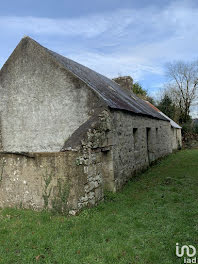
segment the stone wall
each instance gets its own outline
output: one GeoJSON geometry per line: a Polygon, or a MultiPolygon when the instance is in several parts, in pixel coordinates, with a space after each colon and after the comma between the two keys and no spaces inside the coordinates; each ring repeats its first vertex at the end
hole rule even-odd
{"type": "Polygon", "coordinates": [[[118,84],[124,89],[132,92],[133,90],[133,81],[132,77],[128,76],[121,76],[123,77],[119,77],[112,79],[114,81],[118,84]]]}
{"type": "Polygon", "coordinates": [[[172,139],[172,149],[175,150],[180,149],[182,146],[182,142],[181,129],[178,129],[171,127],[172,139]]]}
{"type": "MultiPolygon", "coordinates": [[[[1,115],[1,111],[0,113],[0,152],[3,151],[3,147],[2,136],[2,124],[1,115]]],[[[0,89],[1,89],[1,88],[0,87],[0,89]]]]}
{"type": "Polygon", "coordinates": [[[113,117],[113,147],[112,149],[113,153],[114,179],[114,187],[112,190],[114,191],[121,188],[130,178],[138,172],[146,168],[155,160],[172,152],[171,139],[171,132],[170,123],[165,121],[150,118],[143,116],[132,115],[129,113],[121,111],[112,111],[113,117]]]}
{"type": "Polygon", "coordinates": [[[122,187],[126,182],[138,172],[147,168],[151,162],[172,152],[171,132],[170,123],[162,120],[152,119],[148,117],[133,115],[127,112],[112,110],[103,110],[79,127],[65,143],[62,152],[54,153],[45,153],[13,154],[5,153],[0,155],[0,207],[13,207],[32,208],[36,210],[48,209],[63,213],[69,213],[74,215],[84,207],[96,205],[99,201],[103,200],[105,189],[112,191],[116,191],[122,187]]]}
{"type": "Polygon", "coordinates": [[[0,106],[1,130],[3,146],[3,151],[20,152],[53,152],[60,151],[66,139],[82,124],[88,120],[91,115],[103,104],[94,92],[81,81],[57,63],[50,56],[42,47],[36,46],[33,41],[27,41],[23,40],[22,44],[17,47],[0,72],[0,86],[1,104],[0,106]]]}
{"type": "Polygon", "coordinates": [[[52,210],[61,213],[68,213],[74,215],[85,206],[91,206],[96,205],[99,201],[103,200],[104,192],[104,183],[105,175],[108,175],[107,184],[112,171],[110,168],[113,168],[112,159],[107,160],[108,153],[111,147],[112,142],[111,129],[112,124],[109,111],[104,110],[100,113],[88,123],[88,127],[84,126],[79,128],[80,135],[78,135],[78,129],[65,144],[62,152],[52,153],[0,153],[0,207],[14,207],[29,208],[37,210],[44,210],[42,209],[52,210]]]}
{"type": "Polygon", "coordinates": [[[45,209],[66,214],[68,213],[75,214],[84,206],[91,206],[95,204],[100,200],[103,199],[103,189],[101,175],[101,167],[98,165],[101,164],[100,156],[93,153],[86,157],[86,164],[83,165],[82,156],[79,151],[66,151],[68,152],[50,153],[34,153],[26,155],[5,153],[0,155],[0,207],[4,208],[9,207],[28,208],[36,210],[41,210],[45,209]]]}
{"type": "Polygon", "coordinates": [[[109,111],[104,110],[95,117],[90,118],[87,123],[82,125],[71,137],[65,144],[62,151],[77,151],[81,154],[78,159],[78,164],[83,167],[83,170],[86,175],[87,182],[84,187],[85,195],[78,200],[78,210],[85,206],[90,205],[95,205],[99,201],[103,199],[104,193],[104,189],[110,189],[109,186],[112,182],[113,176],[113,158],[110,154],[113,152],[111,151],[112,145],[112,121],[111,116],[109,111]]]}

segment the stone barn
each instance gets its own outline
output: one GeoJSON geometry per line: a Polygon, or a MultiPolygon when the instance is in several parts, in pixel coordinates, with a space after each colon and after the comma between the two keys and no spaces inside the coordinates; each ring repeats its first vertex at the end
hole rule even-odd
{"type": "Polygon", "coordinates": [[[144,101],[140,99],[129,90],[123,88],[115,82],[88,68],[45,48],[29,37],[24,37],[18,45],[0,71],[0,173],[0,207],[12,207],[31,208],[36,210],[49,209],[64,213],[74,214],[83,207],[97,204],[103,197],[104,190],[117,191],[132,177],[138,172],[148,167],[151,162],[172,152],[172,134],[169,120],[156,111],[144,101]]]}
{"type": "Polygon", "coordinates": [[[164,117],[166,118],[170,121],[171,129],[171,134],[172,148],[173,150],[177,150],[181,149],[182,145],[182,136],[181,131],[182,127],[180,126],[170,118],[162,112],[156,107],[150,103],[151,102],[146,101],[149,105],[164,117]]]}

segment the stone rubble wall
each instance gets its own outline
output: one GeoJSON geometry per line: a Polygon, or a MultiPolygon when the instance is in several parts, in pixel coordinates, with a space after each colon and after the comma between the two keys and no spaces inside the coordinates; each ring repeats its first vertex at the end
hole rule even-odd
{"type": "Polygon", "coordinates": [[[81,209],[86,206],[93,206],[103,199],[104,194],[103,191],[103,156],[110,141],[108,139],[109,126],[107,120],[108,119],[107,110],[99,116],[99,121],[91,128],[87,132],[86,137],[81,140],[81,144],[78,148],[56,153],[0,153],[0,208],[10,207],[27,208],[37,210],[52,210],[56,212],[75,215],[81,209]]]}
{"type": "Polygon", "coordinates": [[[128,76],[123,76],[121,77],[120,77],[112,79],[112,80],[118,84],[124,89],[132,92],[133,90],[133,81],[132,77],[128,76]]]}
{"type": "Polygon", "coordinates": [[[172,139],[172,146],[173,150],[181,149],[182,145],[182,142],[181,129],[178,129],[171,127],[172,139]]]}
{"type": "Polygon", "coordinates": [[[131,114],[126,112],[114,110],[103,110],[96,119],[85,132],[78,145],[72,148],[65,149],[65,152],[49,153],[40,153],[18,154],[0,153],[0,207],[14,207],[29,208],[37,210],[47,209],[62,213],[74,215],[85,207],[94,206],[104,198],[104,190],[116,191],[122,187],[126,182],[138,172],[147,168],[151,162],[172,152],[171,139],[171,130],[169,122],[131,114]],[[149,128],[149,137],[147,141],[147,128],[149,128]],[[134,129],[136,129],[136,140],[134,137],[134,129]]]}
{"type": "Polygon", "coordinates": [[[126,182],[138,172],[147,168],[151,162],[172,152],[171,139],[171,130],[170,123],[165,121],[150,118],[143,116],[132,115],[126,112],[120,111],[112,111],[113,117],[113,153],[114,175],[114,183],[115,181],[114,191],[121,188],[126,182]],[[137,135],[136,142],[134,142],[134,138],[133,131],[134,128],[137,128],[137,135]],[[149,131],[150,135],[147,143],[146,127],[150,129],[149,131]]]}
{"type": "Polygon", "coordinates": [[[81,197],[78,201],[78,210],[79,210],[86,206],[92,206],[96,204],[103,199],[104,195],[104,173],[106,162],[105,158],[106,154],[105,153],[110,150],[112,142],[111,133],[110,134],[111,128],[111,119],[107,110],[105,110],[99,114],[99,118],[98,122],[94,123],[91,128],[87,132],[86,137],[82,139],[80,149],[81,155],[78,159],[79,166],[82,166],[85,173],[87,177],[86,183],[84,186],[84,191],[85,195],[81,197]]]}

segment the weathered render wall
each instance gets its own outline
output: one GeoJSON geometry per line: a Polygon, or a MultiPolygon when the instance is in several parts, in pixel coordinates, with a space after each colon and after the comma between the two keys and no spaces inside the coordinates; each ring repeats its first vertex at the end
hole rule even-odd
{"type": "Polygon", "coordinates": [[[0,72],[1,124],[2,142],[4,151],[19,152],[55,152],[60,150],[67,138],[82,124],[88,119],[101,104],[98,98],[83,82],[76,78],[53,60],[42,47],[35,46],[34,42],[24,40],[23,45],[19,45],[9,59],[0,72]]]}
{"type": "Polygon", "coordinates": [[[181,129],[177,129],[172,127],[171,129],[172,139],[172,149],[175,150],[180,149],[182,145],[182,142],[181,129]]]}
{"type": "Polygon", "coordinates": [[[111,120],[108,111],[103,110],[95,120],[85,132],[85,134],[81,133],[81,137],[78,143],[75,147],[71,146],[64,150],[64,152],[50,153],[9,154],[8,153],[0,154],[0,207],[14,207],[31,208],[37,210],[47,209],[56,211],[62,213],[68,213],[74,215],[81,209],[86,206],[91,206],[96,205],[99,201],[103,199],[104,193],[104,181],[106,174],[109,178],[112,173],[112,159],[108,160],[106,152],[109,152],[111,141],[110,133],[111,129],[111,120]]]}
{"type": "Polygon", "coordinates": [[[13,154],[0,154],[0,208],[13,207],[30,208],[36,210],[48,209],[57,212],[74,214],[79,211],[82,207],[96,204],[99,200],[103,199],[103,189],[101,175],[101,166],[97,165],[101,162],[100,156],[97,156],[97,153],[92,153],[86,157],[86,164],[83,164],[81,157],[83,155],[77,151],[66,151],[68,152],[52,153],[33,153],[29,156],[13,154]]]}
{"type": "Polygon", "coordinates": [[[113,149],[112,147],[113,154],[114,176],[114,188],[111,190],[115,191],[120,188],[127,181],[137,172],[142,170],[149,166],[149,164],[155,160],[172,152],[171,139],[171,132],[170,123],[165,121],[150,118],[143,116],[132,115],[129,113],[121,111],[112,111],[113,117],[113,149]]]}
{"type": "Polygon", "coordinates": [[[93,206],[103,199],[104,193],[104,189],[115,191],[121,188],[136,172],[144,169],[149,166],[149,163],[160,157],[171,153],[172,149],[170,122],[168,122],[130,114],[130,113],[119,111],[110,111],[104,110],[94,118],[87,122],[87,126],[82,125],[71,137],[65,144],[61,152],[57,153],[37,153],[27,154],[28,156],[13,154],[1,154],[0,159],[0,207],[16,206],[26,208],[32,208],[37,210],[48,209],[54,210],[63,213],[69,213],[74,215],[81,209],[86,206],[93,206]]]}

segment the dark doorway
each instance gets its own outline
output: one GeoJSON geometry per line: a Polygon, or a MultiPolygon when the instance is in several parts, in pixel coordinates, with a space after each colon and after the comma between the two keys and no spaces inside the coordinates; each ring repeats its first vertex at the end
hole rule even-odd
{"type": "Polygon", "coordinates": [[[133,128],[133,133],[134,147],[134,151],[137,151],[138,149],[138,129],[137,128],[133,128]]]}
{"type": "Polygon", "coordinates": [[[148,158],[149,164],[150,164],[152,160],[151,160],[150,156],[151,144],[151,128],[147,127],[146,130],[146,137],[147,151],[148,158]]]}

